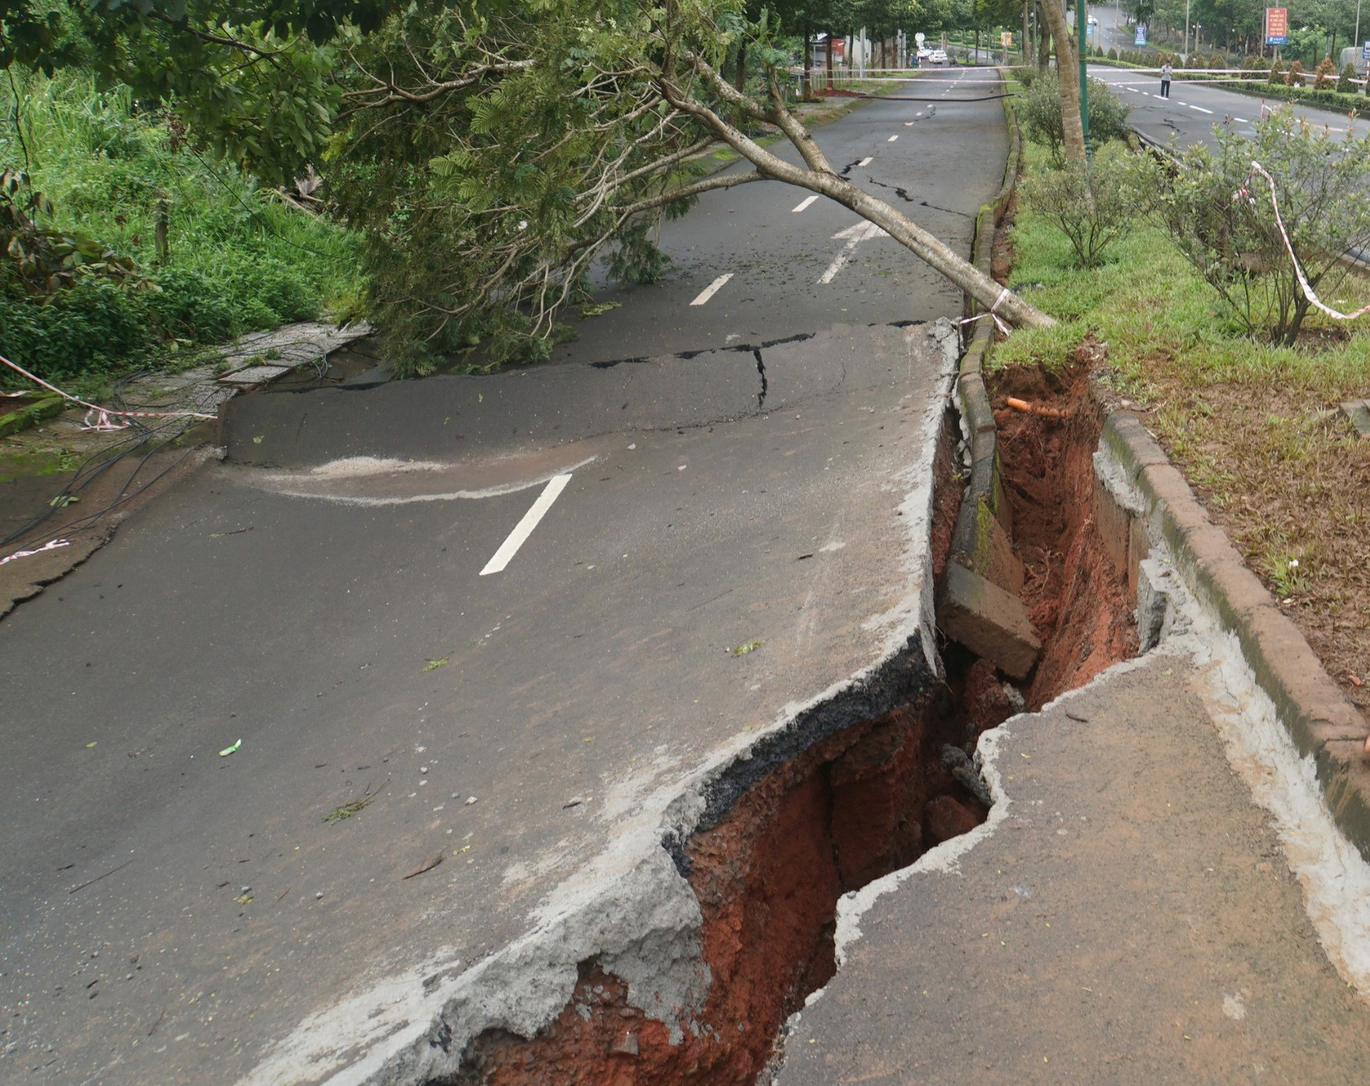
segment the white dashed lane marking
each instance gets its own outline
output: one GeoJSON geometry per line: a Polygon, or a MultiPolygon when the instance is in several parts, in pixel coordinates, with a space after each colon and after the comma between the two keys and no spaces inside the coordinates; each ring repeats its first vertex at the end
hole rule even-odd
{"type": "Polygon", "coordinates": [[[701,306],[707,303],[721,287],[727,283],[732,277],[734,273],[728,273],[718,277],[695,298],[690,304],[692,306],[701,306]]]}
{"type": "Polygon", "coordinates": [[[899,137],[897,133],[893,135],[889,136],[887,142],[895,142],[899,137]]]}
{"type": "Polygon", "coordinates": [[[572,477],[570,473],[554,476],[508,537],[480,572],[481,576],[502,572],[528,538],[572,477]]]}
{"type": "Polygon", "coordinates": [[[1206,108],[1195,105],[1191,105],[1188,107],[1198,111],[1207,114],[1212,115],[1214,111],[1206,108]]]}
{"type": "Polygon", "coordinates": [[[868,156],[862,160],[857,164],[859,169],[867,166],[873,161],[872,157],[868,156]]]}
{"type": "Polygon", "coordinates": [[[804,211],[818,199],[818,195],[815,194],[808,197],[792,209],[792,213],[799,213],[804,211]]]}

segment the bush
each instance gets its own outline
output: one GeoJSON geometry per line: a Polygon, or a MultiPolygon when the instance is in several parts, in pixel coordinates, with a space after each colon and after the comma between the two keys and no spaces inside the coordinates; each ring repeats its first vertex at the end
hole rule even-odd
{"type": "MultiPolygon", "coordinates": [[[[1028,91],[1018,100],[1019,117],[1027,137],[1034,142],[1047,146],[1052,158],[1058,166],[1062,162],[1063,130],[1059,89],[1055,73],[1048,72],[1039,76],[1028,91]]],[[[1104,82],[1091,78],[1088,82],[1088,120],[1090,142],[1099,147],[1112,139],[1126,139],[1128,107],[1112,94],[1104,82]]]]}
{"type": "Polygon", "coordinates": [[[1119,60],[1119,55],[1116,48],[1109,48],[1107,55],[1109,59],[1115,61],[1119,60]]]}
{"type": "Polygon", "coordinates": [[[1315,71],[1314,88],[1320,90],[1328,90],[1333,89],[1333,82],[1337,74],[1335,66],[1330,57],[1326,55],[1318,65],[1315,71]]]}
{"type": "Polygon", "coordinates": [[[1300,61],[1294,60],[1284,78],[1284,82],[1286,86],[1304,86],[1305,73],[1302,65],[1300,61]]]}
{"type": "Polygon", "coordinates": [[[1159,205],[1182,253],[1215,289],[1250,335],[1266,335],[1272,344],[1293,345],[1311,302],[1303,293],[1270,202],[1268,182],[1251,172],[1254,158],[1274,177],[1284,228],[1309,284],[1316,290],[1320,283],[1334,284],[1347,274],[1339,259],[1348,250],[1370,244],[1370,204],[1362,196],[1370,182],[1370,138],[1336,138],[1297,119],[1287,106],[1258,119],[1253,140],[1244,139],[1226,126],[1217,130],[1217,151],[1198,146],[1187,150],[1159,205]]]}
{"type": "Polygon", "coordinates": [[[1144,220],[1153,203],[1157,189],[1157,168],[1150,156],[1130,153],[1119,143],[1113,142],[1100,149],[1086,168],[1072,162],[1059,169],[1036,172],[1023,180],[1023,195],[1028,206],[1054,223],[1068,238],[1076,254],[1078,268],[1093,269],[1103,262],[1104,252],[1144,220]]]}
{"type": "Polygon", "coordinates": [[[38,302],[0,292],[0,339],[8,356],[50,380],[75,377],[91,369],[106,369],[132,358],[148,345],[147,315],[144,300],[145,292],[125,290],[104,280],[89,279],[38,302]]]}
{"type": "Polygon", "coordinates": [[[1284,69],[1280,61],[1276,58],[1273,62],[1270,68],[1268,82],[1271,84],[1282,84],[1287,82],[1284,76],[1284,69]]]}
{"type": "Polygon", "coordinates": [[[1339,93],[1351,94],[1356,93],[1357,89],[1355,82],[1357,75],[1354,65],[1349,63],[1339,73],[1336,89],[1339,93]]]}

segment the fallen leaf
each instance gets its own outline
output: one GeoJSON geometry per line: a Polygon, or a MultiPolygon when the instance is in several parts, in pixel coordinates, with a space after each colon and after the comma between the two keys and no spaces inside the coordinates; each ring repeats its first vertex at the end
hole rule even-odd
{"type": "Polygon", "coordinates": [[[752,640],[740,644],[728,650],[729,654],[734,657],[740,657],[748,654],[760,648],[762,643],[758,640],[752,640]]]}
{"type": "Polygon", "coordinates": [[[428,661],[423,669],[424,673],[446,666],[450,661],[450,656],[442,658],[428,661]]]}

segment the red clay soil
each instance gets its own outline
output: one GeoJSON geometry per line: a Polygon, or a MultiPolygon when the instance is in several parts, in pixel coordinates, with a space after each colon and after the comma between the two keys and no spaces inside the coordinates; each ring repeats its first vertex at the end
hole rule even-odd
{"type": "Polygon", "coordinates": [[[1126,575],[1115,567],[1099,535],[1094,516],[1094,476],[1092,461],[1102,423],[1086,377],[1097,346],[1087,340],[1076,352],[1076,365],[1057,374],[1028,368],[998,372],[988,381],[999,437],[1005,491],[1012,510],[1014,547],[1026,566],[1026,578],[1022,596],[1045,646],[1025,696],[1028,708],[1034,710],[1061,692],[1081,685],[1112,664],[1135,655],[1138,645],[1126,575]],[[1063,417],[1017,411],[1005,405],[1010,396],[1036,407],[1062,413],[1063,417]]]}
{"type": "Polygon", "coordinates": [[[587,962],[572,1001],[549,1030],[531,1041],[493,1030],[468,1046],[458,1083],[488,1083],[497,1086],[645,1086],[686,1082],[735,1086],[753,1083],[772,1055],[779,1027],[809,993],[826,984],[835,971],[833,934],[838,897],[914,860],[929,846],[979,824],[986,813],[944,769],[938,754],[954,723],[908,707],[846,730],[818,744],[760,780],[717,825],[693,837],[687,850],[693,867],[690,879],[703,911],[703,957],[713,977],[706,1004],[679,1044],[671,1045],[666,1027],[627,1004],[624,984],[587,962]]]}

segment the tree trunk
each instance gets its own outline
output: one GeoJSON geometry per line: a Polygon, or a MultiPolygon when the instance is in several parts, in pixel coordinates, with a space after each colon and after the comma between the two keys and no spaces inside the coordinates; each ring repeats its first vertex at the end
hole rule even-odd
{"type": "MultiPolygon", "coordinates": [[[[1064,152],[1067,162],[1085,166],[1087,161],[1080,107],[1080,77],[1077,54],[1070,37],[1062,0],[1042,0],[1050,19],[1054,39],[1062,113],[1064,152]]],[[[1077,11],[1084,7],[1081,0],[1077,0],[1077,11]]],[[[1082,13],[1076,17],[1084,18],[1082,13]]]]}
{"type": "Polygon", "coordinates": [[[826,68],[826,82],[827,88],[830,92],[835,89],[833,69],[833,34],[830,29],[827,34],[825,66],[826,68]]]}
{"type": "Polygon", "coordinates": [[[1036,61],[1039,72],[1045,73],[1049,66],[1053,37],[1052,25],[1046,15],[1044,4],[1045,0],[1036,0],[1037,8],[1037,36],[1038,40],[1036,61]]]}
{"type": "Polygon", "coordinates": [[[1033,51],[1030,33],[1030,21],[1029,17],[1031,0],[1024,0],[1022,20],[1022,63],[1026,66],[1030,66],[1033,62],[1033,51]]]}
{"type": "Polygon", "coordinates": [[[744,90],[745,86],[747,73],[746,69],[747,43],[743,41],[739,43],[735,74],[735,87],[740,91],[744,90]]]}

